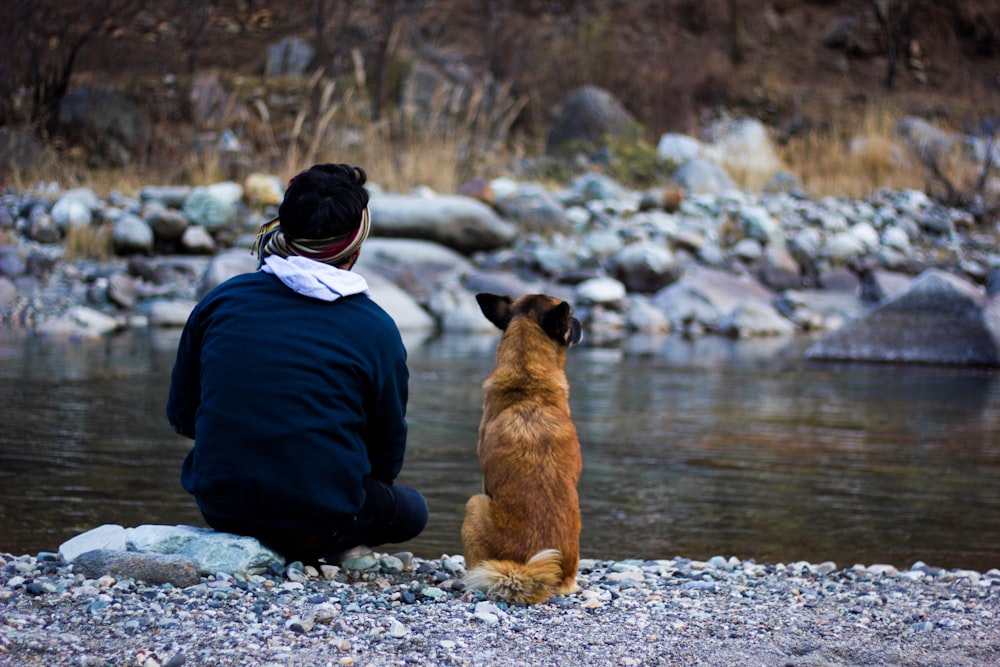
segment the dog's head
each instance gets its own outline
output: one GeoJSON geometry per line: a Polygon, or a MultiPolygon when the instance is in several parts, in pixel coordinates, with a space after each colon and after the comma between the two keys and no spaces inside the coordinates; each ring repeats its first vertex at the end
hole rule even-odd
{"type": "Polygon", "coordinates": [[[571,306],[567,302],[542,294],[525,295],[515,300],[508,296],[503,296],[487,293],[479,293],[475,296],[485,317],[500,329],[505,331],[511,322],[518,318],[528,318],[536,324],[550,337],[558,343],[567,347],[580,342],[582,338],[582,325],[573,315],[571,306]]]}

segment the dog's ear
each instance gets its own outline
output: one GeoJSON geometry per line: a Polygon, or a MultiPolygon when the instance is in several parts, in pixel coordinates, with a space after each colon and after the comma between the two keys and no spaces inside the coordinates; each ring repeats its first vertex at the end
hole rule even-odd
{"type": "Polygon", "coordinates": [[[511,305],[513,301],[510,296],[503,296],[487,293],[478,293],[476,298],[481,310],[488,320],[500,329],[505,331],[512,318],[512,312],[511,305]]]}
{"type": "Polygon", "coordinates": [[[562,344],[568,346],[578,343],[582,340],[582,324],[572,314],[572,309],[568,303],[564,301],[545,313],[542,319],[541,325],[544,331],[551,337],[562,344]]]}

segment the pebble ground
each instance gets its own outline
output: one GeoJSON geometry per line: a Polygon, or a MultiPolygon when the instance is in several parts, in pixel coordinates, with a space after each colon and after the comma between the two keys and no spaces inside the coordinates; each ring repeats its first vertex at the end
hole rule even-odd
{"type": "Polygon", "coordinates": [[[87,580],[52,554],[16,556],[0,553],[0,665],[177,667],[183,665],[283,666],[288,665],[530,665],[564,667],[583,665],[652,665],[829,666],[838,665],[977,666],[1000,665],[1000,571],[945,570],[918,563],[907,571],[879,565],[839,568],[833,563],[760,564],[736,559],[581,562],[578,593],[526,608],[493,602],[461,586],[461,556],[423,560],[406,554],[380,555],[363,570],[298,565],[246,578],[220,573],[190,587],[156,586],[110,576],[87,580]]]}

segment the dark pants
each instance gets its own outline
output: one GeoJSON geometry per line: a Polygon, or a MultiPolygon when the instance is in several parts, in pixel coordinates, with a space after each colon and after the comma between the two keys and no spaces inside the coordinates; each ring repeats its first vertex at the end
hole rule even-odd
{"type": "Polygon", "coordinates": [[[314,562],[322,558],[333,559],[339,553],[360,545],[373,547],[389,543],[402,543],[419,535],[426,525],[429,515],[426,501],[420,493],[412,488],[391,485],[366,477],[364,483],[366,494],[365,503],[357,515],[339,524],[313,532],[271,528],[244,521],[234,521],[204,515],[206,522],[215,530],[254,537],[281,554],[289,561],[314,562]]]}

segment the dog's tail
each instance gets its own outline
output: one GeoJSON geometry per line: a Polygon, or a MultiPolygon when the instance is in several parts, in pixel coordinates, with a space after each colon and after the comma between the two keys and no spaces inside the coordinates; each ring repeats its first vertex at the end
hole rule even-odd
{"type": "Polygon", "coordinates": [[[509,560],[487,560],[480,563],[466,574],[465,583],[467,587],[484,592],[488,597],[510,603],[523,604],[534,604],[546,601],[555,593],[562,581],[562,553],[556,549],[546,549],[535,554],[525,563],[509,560]]]}

